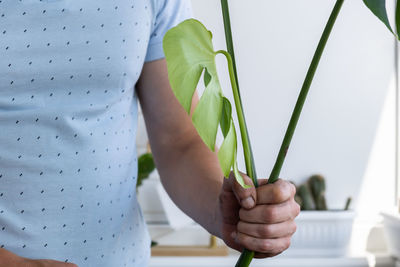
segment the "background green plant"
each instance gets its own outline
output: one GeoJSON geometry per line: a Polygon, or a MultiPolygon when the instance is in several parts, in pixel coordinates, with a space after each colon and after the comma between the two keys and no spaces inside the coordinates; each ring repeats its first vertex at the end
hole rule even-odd
{"type": "Polygon", "coordinates": [[[136,188],[140,187],[145,179],[147,179],[149,176],[155,169],[156,168],[152,153],[145,153],[138,157],[138,170],[137,183],[136,188]]]}

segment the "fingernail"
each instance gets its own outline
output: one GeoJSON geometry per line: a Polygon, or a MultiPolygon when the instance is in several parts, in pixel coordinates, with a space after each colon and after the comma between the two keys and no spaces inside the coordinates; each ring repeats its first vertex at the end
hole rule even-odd
{"type": "Polygon", "coordinates": [[[255,203],[253,198],[251,196],[241,201],[241,206],[245,208],[249,209],[253,207],[255,203]]]}

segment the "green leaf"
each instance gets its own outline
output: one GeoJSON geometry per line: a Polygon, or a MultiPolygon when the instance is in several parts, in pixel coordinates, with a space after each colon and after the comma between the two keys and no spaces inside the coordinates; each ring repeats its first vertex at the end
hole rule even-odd
{"type": "Polygon", "coordinates": [[[206,88],[193,114],[193,122],[198,132],[202,139],[213,152],[215,148],[215,141],[222,110],[222,92],[217,73],[215,58],[216,54],[214,51],[212,43],[212,34],[198,21],[194,19],[190,19],[181,23],[167,32],[164,38],[163,45],[167,63],[170,83],[173,90],[178,100],[189,114],[193,96],[202,73],[204,69],[204,80],[206,88]]]}
{"type": "Polygon", "coordinates": [[[243,187],[248,188],[238,170],[236,162],[237,156],[237,138],[235,129],[232,118],[232,108],[230,102],[223,96],[217,73],[215,59],[216,53],[213,48],[212,41],[212,34],[198,21],[193,19],[189,19],[168,31],[164,38],[163,45],[166,58],[170,83],[173,91],[178,100],[188,114],[191,108],[192,98],[203,72],[204,72],[204,78],[205,90],[193,114],[192,120],[197,131],[204,142],[208,146],[210,150],[214,151],[217,133],[220,124],[224,140],[218,153],[218,157],[221,168],[225,176],[228,177],[231,170],[233,168],[236,179],[243,187]]]}
{"type": "Polygon", "coordinates": [[[223,97],[223,105],[220,123],[221,128],[224,138],[225,138],[218,152],[218,157],[220,165],[225,177],[229,177],[230,171],[235,161],[237,146],[237,139],[235,130],[232,118],[232,109],[231,104],[227,98],[223,97]]]}
{"type": "Polygon", "coordinates": [[[225,177],[229,177],[230,172],[235,162],[236,155],[237,142],[235,129],[233,123],[232,119],[231,121],[228,133],[221,146],[218,152],[218,157],[220,165],[221,168],[225,177]]]}
{"type": "Polygon", "coordinates": [[[249,188],[252,186],[247,185],[244,180],[242,176],[239,172],[238,167],[236,161],[236,155],[235,158],[235,162],[233,167],[233,171],[237,182],[244,188],[249,188]]]}
{"type": "Polygon", "coordinates": [[[181,23],[177,26],[171,29],[164,35],[163,46],[166,58],[170,83],[173,90],[177,98],[186,111],[190,113],[191,102],[202,72],[206,68],[210,77],[217,79],[217,74],[215,62],[215,54],[212,43],[212,33],[207,30],[200,22],[194,19],[190,19],[181,23]]]}
{"type": "Polygon", "coordinates": [[[389,30],[393,33],[393,31],[390,25],[386,9],[386,0],[363,0],[366,6],[384,23],[389,30]]]}
{"type": "Polygon", "coordinates": [[[200,136],[209,149],[213,151],[215,150],[215,144],[218,127],[222,110],[222,92],[216,84],[215,79],[212,79],[206,88],[193,114],[193,122],[200,136]]]}
{"type": "Polygon", "coordinates": [[[232,110],[231,104],[227,98],[223,97],[223,107],[222,111],[220,124],[221,128],[224,138],[226,137],[229,131],[231,126],[232,110]]]}

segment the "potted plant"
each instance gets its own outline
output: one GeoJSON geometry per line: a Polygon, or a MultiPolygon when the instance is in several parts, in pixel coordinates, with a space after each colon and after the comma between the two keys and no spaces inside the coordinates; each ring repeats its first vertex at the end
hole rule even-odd
{"type": "Polygon", "coordinates": [[[391,211],[382,212],[384,229],[385,235],[387,242],[389,253],[398,260],[400,260],[400,198],[399,200],[398,207],[394,209],[391,211]]]}
{"type": "Polygon", "coordinates": [[[347,199],[344,209],[340,209],[333,210],[328,208],[329,206],[325,198],[326,185],[325,184],[325,178],[321,175],[313,175],[304,183],[296,186],[297,189],[295,199],[301,207],[301,212],[296,220],[297,230],[292,239],[291,245],[285,254],[295,256],[321,256],[340,257],[346,255],[350,241],[355,212],[350,210],[351,198],[347,199]]]}
{"type": "MultiPolygon", "coordinates": [[[[219,50],[215,52],[212,43],[212,34],[198,21],[193,19],[185,21],[173,28],[164,37],[164,47],[171,86],[177,98],[186,111],[190,112],[192,98],[202,75],[204,77],[205,90],[193,114],[192,120],[200,136],[209,149],[215,151],[217,131],[221,129],[224,139],[218,152],[218,157],[223,174],[227,177],[232,170],[237,181],[244,187],[248,187],[238,171],[237,162],[237,143],[236,132],[232,116],[232,107],[228,99],[224,97],[219,81],[215,62],[215,58],[218,54],[225,56],[228,63],[229,73],[242,141],[247,175],[253,179],[253,184],[257,186],[257,180],[252,152],[242,104],[236,68],[229,14],[228,0],[221,0],[228,51],[219,50]]],[[[345,0],[337,0],[323,33],[308,71],[282,143],[276,162],[269,177],[269,184],[277,180],[287,153],[293,135],[309,90],[323,52],[337,17],[345,0]]],[[[363,0],[366,5],[387,27],[390,31],[396,35],[390,26],[385,6],[385,0],[363,0]]],[[[253,252],[245,250],[242,254],[236,266],[248,266],[254,256],[253,252]]],[[[400,29],[400,8],[398,4],[396,20],[398,33],[400,29]]]]}

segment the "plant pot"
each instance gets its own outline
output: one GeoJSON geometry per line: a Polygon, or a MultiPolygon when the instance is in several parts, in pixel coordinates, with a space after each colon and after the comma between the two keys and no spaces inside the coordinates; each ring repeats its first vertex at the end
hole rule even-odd
{"type": "Polygon", "coordinates": [[[301,211],[299,216],[296,218],[297,230],[293,236],[290,248],[285,253],[285,255],[296,256],[306,256],[335,257],[346,256],[351,236],[353,223],[355,215],[355,211],[333,210],[331,211],[301,211]]]}
{"type": "Polygon", "coordinates": [[[389,251],[392,256],[400,260],[400,214],[397,212],[382,212],[381,215],[383,216],[384,220],[383,220],[385,236],[386,238],[389,251]]]}

